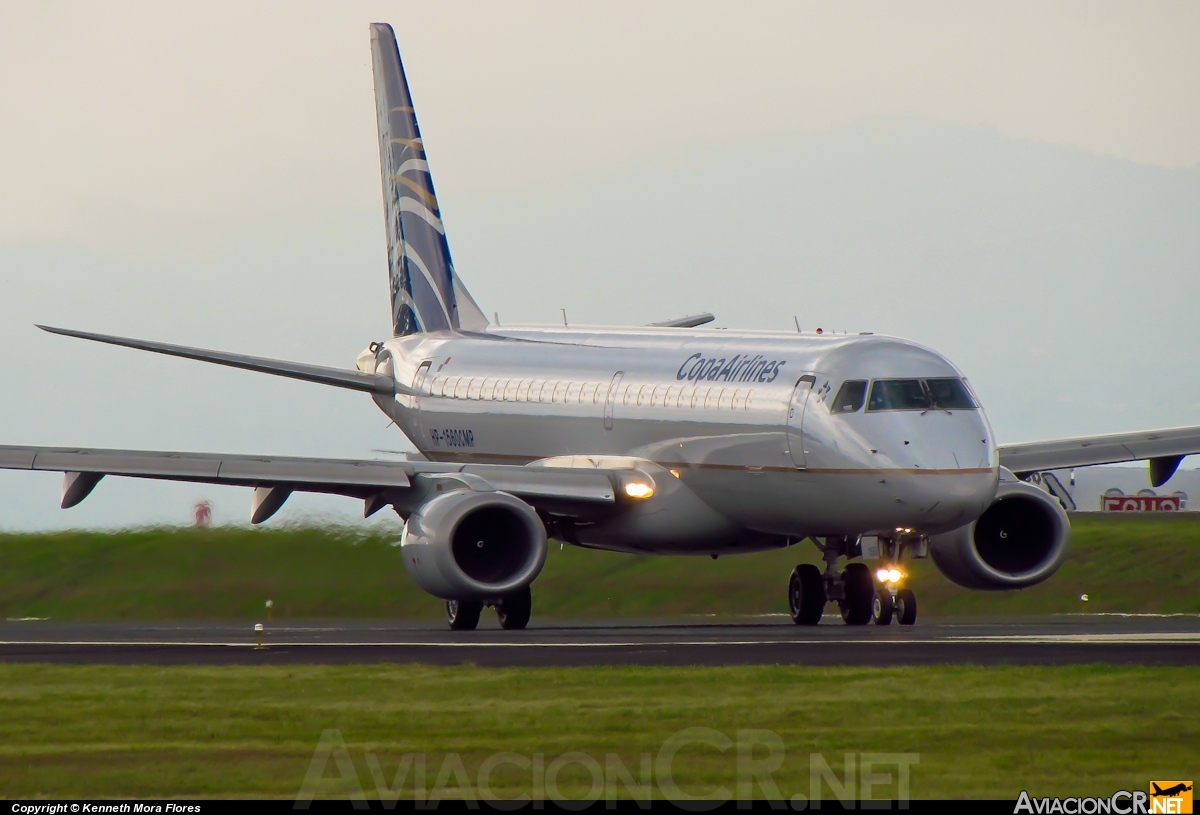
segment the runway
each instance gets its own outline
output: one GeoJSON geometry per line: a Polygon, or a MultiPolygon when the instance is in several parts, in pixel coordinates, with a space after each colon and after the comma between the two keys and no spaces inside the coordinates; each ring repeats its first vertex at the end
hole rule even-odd
{"type": "Polygon", "coordinates": [[[816,627],[797,627],[781,616],[714,619],[696,617],[667,620],[570,622],[535,621],[525,631],[503,631],[490,618],[475,632],[452,632],[440,623],[343,622],[321,623],[265,623],[264,648],[257,649],[252,623],[170,624],[64,623],[40,620],[11,620],[0,624],[0,662],[87,664],[330,664],[409,663],[503,667],[626,665],[760,665],[765,664],[878,666],[948,664],[985,664],[1059,665],[1096,663],[1200,666],[1200,615],[1174,616],[1066,615],[998,620],[962,619],[933,620],[910,627],[848,627],[832,616],[816,627]]]}

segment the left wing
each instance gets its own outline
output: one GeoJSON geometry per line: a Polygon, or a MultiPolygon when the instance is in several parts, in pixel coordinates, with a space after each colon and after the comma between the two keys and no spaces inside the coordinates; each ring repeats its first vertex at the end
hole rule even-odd
{"type": "Polygon", "coordinates": [[[1034,472],[1142,460],[1149,460],[1151,480],[1154,487],[1159,487],[1171,478],[1185,455],[1200,454],[1200,425],[1157,430],[1082,437],[998,446],[1000,464],[1020,477],[1034,472]]]}
{"type": "Polygon", "coordinates": [[[390,377],[374,373],[211,350],[154,341],[141,340],[69,329],[38,325],[41,330],[55,334],[216,364],[328,385],[390,396],[394,393],[413,395],[413,391],[390,377]]]}
{"type": "Polygon", "coordinates": [[[363,499],[367,516],[390,504],[405,516],[426,499],[431,491],[441,489],[445,479],[461,482],[458,486],[507,492],[553,514],[574,517],[592,516],[615,505],[617,488],[626,476],[613,469],[444,463],[436,462],[306,458],[104,449],[0,446],[0,468],[64,472],[62,508],[73,507],[85,499],[105,475],[255,487],[251,523],[261,523],[278,511],[292,491],[334,494],[363,499]]]}

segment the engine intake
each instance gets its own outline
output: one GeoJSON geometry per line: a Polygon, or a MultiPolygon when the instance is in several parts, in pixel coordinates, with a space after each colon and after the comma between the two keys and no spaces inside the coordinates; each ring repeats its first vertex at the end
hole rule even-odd
{"type": "Polygon", "coordinates": [[[1068,547],[1070,532],[1069,521],[1059,502],[1041,489],[1019,481],[1005,473],[1001,479],[996,499],[976,521],[958,529],[930,537],[930,552],[936,565],[943,574],[958,585],[975,590],[1017,589],[1038,584],[1052,576],[1064,560],[1068,547]]]}
{"type": "Polygon", "coordinates": [[[479,492],[463,489],[441,494],[422,505],[407,521],[401,541],[401,552],[406,569],[421,589],[441,598],[451,600],[490,600],[527,586],[536,578],[544,564],[547,553],[547,535],[543,524],[533,508],[514,496],[501,492],[479,492]]]}

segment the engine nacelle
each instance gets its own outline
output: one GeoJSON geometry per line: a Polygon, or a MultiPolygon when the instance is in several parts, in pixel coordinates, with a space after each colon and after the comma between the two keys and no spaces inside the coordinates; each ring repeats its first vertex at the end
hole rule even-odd
{"type": "Polygon", "coordinates": [[[976,521],[955,530],[930,537],[930,552],[939,570],[954,583],[967,588],[979,590],[1018,589],[1043,582],[1057,571],[1067,552],[1070,534],[1069,520],[1058,501],[1041,489],[1019,481],[1003,470],[996,499],[976,521]]]}
{"type": "Polygon", "coordinates": [[[529,585],[540,573],[547,555],[547,533],[541,520],[532,507],[514,496],[503,492],[478,492],[464,489],[441,494],[422,505],[406,522],[401,542],[401,552],[405,567],[416,583],[426,592],[447,600],[491,600],[529,585]]]}

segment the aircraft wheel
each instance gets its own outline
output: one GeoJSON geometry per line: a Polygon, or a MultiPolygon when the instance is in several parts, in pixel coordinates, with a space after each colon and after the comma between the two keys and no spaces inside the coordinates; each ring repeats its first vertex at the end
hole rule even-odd
{"type": "Polygon", "coordinates": [[[530,587],[526,587],[503,597],[496,605],[496,610],[501,627],[508,630],[524,629],[530,620],[532,600],[530,587]]]}
{"type": "Polygon", "coordinates": [[[902,625],[911,625],[915,624],[917,617],[917,603],[914,592],[910,589],[902,589],[897,593],[896,602],[896,613],[898,617],[898,622],[902,625]]]}
{"type": "Polygon", "coordinates": [[[794,623],[798,625],[815,625],[819,623],[826,603],[826,597],[821,572],[814,564],[801,564],[794,569],[789,582],[789,609],[794,623]]]}
{"type": "Polygon", "coordinates": [[[483,607],[483,603],[478,601],[459,601],[451,600],[446,602],[447,617],[450,628],[454,630],[473,630],[477,627],[483,607]]]}
{"type": "Polygon", "coordinates": [[[875,594],[873,602],[873,616],[875,624],[883,626],[889,625],[892,621],[894,609],[894,605],[892,595],[887,590],[877,590],[875,594]]]}
{"type": "Polygon", "coordinates": [[[874,578],[865,563],[849,563],[842,574],[845,598],[839,604],[844,622],[848,625],[865,625],[871,621],[875,594],[874,578]]]}

